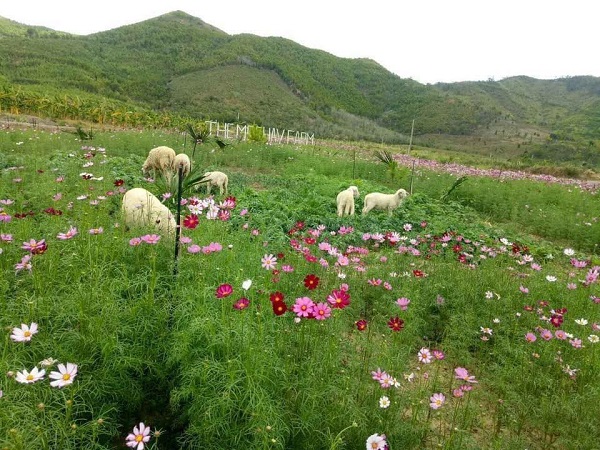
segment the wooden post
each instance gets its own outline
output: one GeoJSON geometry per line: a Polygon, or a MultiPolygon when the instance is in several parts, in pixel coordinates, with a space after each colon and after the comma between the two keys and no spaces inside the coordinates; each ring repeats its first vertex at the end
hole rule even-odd
{"type": "Polygon", "coordinates": [[[183,166],[178,167],[178,178],[177,203],[176,226],[175,241],[174,264],[174,269],[173,273],[176,277],[178,273],[178,259],[180,239],[180,229],[181,207],[182,188],[183,182],[183,166]]]}
{"type": "Polygon", "coordinates": [[[413,135],[414,131],[414,127],[415,119],[413,119],[412,122],[410,138],[409,140],[408,155],[410,155],[410,151],[411,151],[413,135]]]}
{"type": "Polygon", "coordinates": [[[410,183],[410,187],[409,192],[411,196],[413,193],[413,183],[415,166],[415,162],[413,159],[412,166],[410,183]]]}

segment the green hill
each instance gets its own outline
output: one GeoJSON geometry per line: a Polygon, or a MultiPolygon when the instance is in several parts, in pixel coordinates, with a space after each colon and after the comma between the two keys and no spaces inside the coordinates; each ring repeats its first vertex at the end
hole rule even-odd
{"type": "Polygon", "coordinates": [[[600,78],[576,77],[553,80],[540,80],[518,77],[495,81],[423,85],[413,80],[400,78],[372,60],[339,58],[326,52],[307,48],[287,39],[243,34],[232,36],[180,10],[142,22],[87,36],[77,36],[0,19],[0,106],[7,110],[86,120],[116,121],[134,115],[138,123],[151,115],[154,123],[174,123],[171,116],[262,124],[266,126],[308,131],[322,137],[406,143],[415,118],[415,143],[426,146],[510,158],[568,161],[593,166],[600,163],[595,155],[596,142],[600,137],[600,78]]]}

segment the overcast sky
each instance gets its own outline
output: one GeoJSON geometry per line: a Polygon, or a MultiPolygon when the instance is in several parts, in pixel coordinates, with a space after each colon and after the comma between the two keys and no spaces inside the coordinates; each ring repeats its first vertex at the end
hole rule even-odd
{"type": "Polygon", "coordinates": [[[103,31],[152,18],[171,11],[181,10],[230,34],[250,33],[262,36],[282,36],[310,48],[321,49],[340,57],[373,59],[398,76],[426,83],[487,80],[491,78],[498,80],[511,76],[523,75],[544,79],[581,75],[600,76],[598,25],[600,6],[595,0],[412,0],[372,0],[368,1],[308,0],[299,1],[263,0],[161,0],[102,0],[98,1],[74,0],[0,0],[0,16],[28,25],[37,25],[81,35],[103,31]]]}

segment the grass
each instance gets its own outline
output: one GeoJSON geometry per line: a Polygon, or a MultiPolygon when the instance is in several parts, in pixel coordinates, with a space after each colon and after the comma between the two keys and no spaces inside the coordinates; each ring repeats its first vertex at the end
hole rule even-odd
{"type": "MultiPolygon", "coordinates": [[[[472,175],[459,184],[452,174],[399,167],[392,182],[386,167],[371,155],[327,148],[235,144],[222,149],[206,144],[196,147],[195,166],[228,173],[235,208],[205,199],[202,191],[188,193],[183,215],[190,216],[195,196],[203,210],[196,228],[182,227],[183,242],[174,276],[174,243],[165,236],[151,245],[153,230],[124,229],[119,211],[121,194],[128,188],[143,186],[160,198],[167,185],[143,179],[140,169],[148,149],[162,144],[192,154],[182,135],[159,132],[94,132],[93,141],[80,142],[73,134],[6,130],[0,136],[1,199],[0,292],[4,335],[1,362],[0,448],[124,449],[127,436],[140,421],[152,428],[148,448],[223,449],[362,449],[370,436],[384,433],[390,448],[504,449],[521,448],[594,448],[600,432],[594,412],[600,396],[594,377],[598,370],[598,283],[595,278],[598,206],[594,195],[574,187],[523,180],[501,181],[472,175]],[[390,218],[385,212],[339,218],[335,213],[335,194],[353,184],[363,193],[407,188],[413,176],[414,192],[390,218]],[[324,312],[328,296],[350,296],[346,308],[332,308],[326,320],[299,318],[293,309],[299,298],[309,297],[324,312]],[[79,368],[73,383],[61,388],[50,387],[48,375],[69,361],[79,368]],[[48,358],[55,358],[42,380],[29,384],[16,382],[17,373],[37,367],[48,358]],[[26,342],[14,342],[10,337],[15,327],[37,323],[39,331],[26,342]],[[31,240],[48,244],[45,250],[33,254],[22,247],[31,240]],[[278,258],[274,269],[265,270],[260,263],[268,254],[278,258]],[[205,218],[211,204],[222,212],[219,220],[205,218]],[[433,394],[446,398],[438,409],[431,408],[433,394]],[[79,231],[69,239],[58,238],[72,227],[79,231]],[[311,274],[320,280],[310,290],[306,280],[311,274]],[[233,308],[243,297],[249,301],[244,309],[233,308]],[[28,255],[31,268],[17,269],[28,255]],[[229,285],[233,293],[222,297],[223,285],[229,285]],[[438,357],[422,358],[435,350],[438,357]]],[[[164,202],[174,209],[173,196],[164,202]]]]}

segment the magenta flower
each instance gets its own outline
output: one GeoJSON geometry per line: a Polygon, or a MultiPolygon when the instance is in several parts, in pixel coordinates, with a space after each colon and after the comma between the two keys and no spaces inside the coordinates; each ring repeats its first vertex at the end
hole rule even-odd
{"type": "Polygon", "coordinates": [[[44,253],[47,249],[47,244],[45,243],[45,239],[41,239],[40,241],[35,241],[35,240],[31,238],[29,242],[23,242],[23,244],[21,248],[28,251],[32,254],[40,254],[44,253]]]}
{"type": "Polygon", "coordinates": [[[4,234],[0,234],[0,240],[2,240],[4,242],[12,242],[13,240],[13,236],[10,234],[6,234],[2,233],[4,234]]]}
{"type": "Polygon", "coordinates": [[[327,298],[328,303],[334,308],[342,309],[346,307],[350,304],[350,295],[344,290],[333,290],[327,298]]]}
{"type": "Polygon", "coordinates": [[[187,250],[188,252],[193,254],[198,253],[201,251],[201,247],[199,245],[195,244],[191,245],[187,248],[187,250]]]}
{"type": "Polygon", "coordinates": [[[430,406],[431,408],[436,410],[443,406],[445,402],[445,397],[443,393],[434,393],[430,398],[430,406]]]}
{"type": "Polygon", "coordinates": [[[231,285],[229,284],[221,284],[216,290],[216,297],[220,299],[223,298],[227,297],[233,293],[233,289],[231,285]]]}
{"type": "Polygon", "coordinates": [[[309,297],[301,297],[297,298],[292,308],[293,312],[299,317],[309,317],[312,315],[312,311],[315,304],[309,297]]]}
{"type": "Polygon", "coordinates": [[[331,315],[331,308],[327,305],[329,304],[321,302],[314,305],[313,304],[312,313],[316,320],[324,320],[330,317],[331,315]]]}
{"type": "Polygon", "coordinates": [[[135,426],[132,433],[128,434],[126,438],[126,445],[131,448],[135,448],[135,450],[143,450],[146,444],[150,439],[150,427],[145,426],[143,422],[139,422],[139,426],[135,426]]]}

